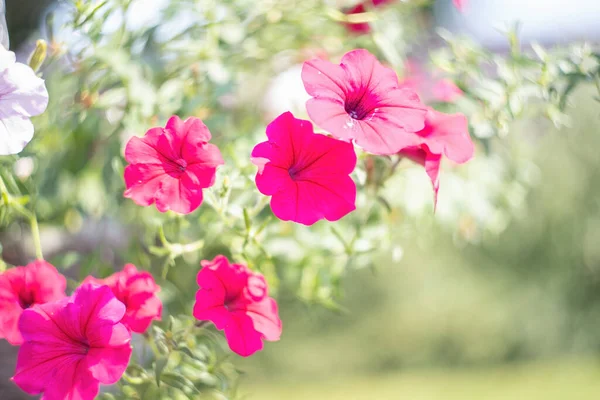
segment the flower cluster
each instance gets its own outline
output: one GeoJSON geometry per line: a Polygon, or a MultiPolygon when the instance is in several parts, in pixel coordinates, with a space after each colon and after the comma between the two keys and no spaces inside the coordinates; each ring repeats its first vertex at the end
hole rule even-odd
{"type": "MultiPolygon", "coordinates": [[[[460,164],[472,158],[474,150],[465,116],[443,114],[424,104],[411,83],[399,81],[395,71],[383,65],[367,50],[348,51],[337,65],[320,58],[307,61],[302,66],[302,81],[309,98],[305,106],[310,119],[325,132],[316,133],[310,121],[298,119],[288,110],[267,124],[265,141],[256,144],[248,156],[257,169],[255,183],[259,192],[270,197],[271,210],[278,219],[310,226],[322,220],[337,221],[356,210],[357,187],[352,177],[357,164],[357,148],[373,156],[397,156],[409,158],[424,166],[433,184],[436,198],[439,186],[438,177],[442,156],[460,164]]],[[[160,287],[149,272],[140,271],[132,264],[125,265],[123,270],[103,279],[88,276],[70,297],[66,295],[66,279],[49,263],[39,260],[23,267],[17,267],[0,274],[0,337],[20,347],[14,382],[28,394],[42,394],[45,400],[74,399],[93,399],[99,391],[99,385],[116,383],[127,368],[132,351],[130,344],[133,333],[144,334],[154,321],[161,319],[163,305],[159,297],[160,287]]],[[[158,211],[190,214],[202,205],[205,191],[214,185],[218,168],[225,163],[219,148],[210,142],[212,134],[200,119],[193,117],[184,120],[172,115],[164,127],[150,128],[144,136],[131,138],[125,147],[124,196],[141,206],[155,206],[158,211]]],[[[271,297],[265,277],[244,264],[232,263],[222,254],[211,260],[203,260],[197,276],[198,288],[192,314],[199,321],[210,321],[223,332],[232,351],[246,358],[262,349],[265,341],[278,341],[283,331],[276,301],[271,297]]],[[[13,53],[0,53],[0,78],[5,78],[7,93],[0,101],[11,101],[12,113],[3,119],[5,127],[41,112],[47,101],[42,80],[29,76],[30,87],[24,89],[12,84],[14,75],[32,73],[14,63],[13,53]]],[[[17,146],[11,139],[12,131],[0,137],[0,153],[19,152],[33,132],[27,128],[17,146]]],[[[446,86],[440,97],[448,101],[458,92],[446,86]]],[[[387,3],[373,0],[372,7],[387,3]]],[[[358,23],[353,29],[368,29],[358,23]]]]}
{"type": "Polygon", "coordinates": [[[151,275],[145,272],[138,272],[135,266],[128,264],[123,270],[103,280],[90,277],[69,297],[65,296],[66,280],[50,263],[39,260],[22,267],[11,268],[0,275],[0,335],[14,345],[20,345],[14,382],[28,394],[43,394],[43,398],[49,400],[60,400],[68,398],[87,400],[95,397],[99,390],[99,384],[112,384],[119,380],[128,365],[131,352],[131,332],[142,333],[146,331],[153,320],[160,319],[162,304],[156,293],[160,290],[151,275]]]}

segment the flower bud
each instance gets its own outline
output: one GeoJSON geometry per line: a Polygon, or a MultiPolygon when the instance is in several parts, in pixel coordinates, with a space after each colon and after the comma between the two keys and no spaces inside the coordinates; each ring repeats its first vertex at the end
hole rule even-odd
{"type": "Polygon", "coordinates": [[[28,64],[34,72],[38,72],[38,71],[44,62],[46,58],[47,52],[47,42],[41,39],[37,40],[35,49],[30,56],[28,64]]]}

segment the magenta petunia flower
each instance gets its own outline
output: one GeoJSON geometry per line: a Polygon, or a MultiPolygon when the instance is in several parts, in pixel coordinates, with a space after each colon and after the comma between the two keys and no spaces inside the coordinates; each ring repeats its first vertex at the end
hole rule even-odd
{"type": "Polygon", "coordinates": [[[276,217],[285,221],[293,221],[310,226],[322,218],[335,222],[355,209],[356,186],[349,175],[354,170],[357,160],[352,144],[338,140],[313,132],[312,124],[308,121],[297,119],[290,113],[286,111],[268,125],[266,133],[269,141],[257,144],[252,152],[252,160],[259,168],[256,178],[256,186],[262,194],[271,196],[271,208],[276,217]]]}
{"type": "Polygon", "coordinates": [[[30,118],[44,112],[48,106],[49,97],[45,84],[28,65],[16,62],[15,54],[0,45],[0,155],[17,154],[23,150],[33,137],[34,127],[30,118]]]}
{"type": "Polygon", "coordinates": [[[216,168],[224,163],[219,150],[215,145],[207,143],[212,138],[209,130],[200,119],[192,117],[183,122],[176,116],[172,116],[164,128],[155,128],[148,130],[143,138],[133,137],[127,144],[125,151],[126,161],[130,163],[125,169],[124,175],[126,186],[125,197],[133,199],[138,205],[148,206],[154,203],[159,211],[164,212],[170,210],[183,214],[191,213],[202,204],[203,196],[202,189],[214,185],[216,168]]]}
{"type": "Polygon", "coordinates": [[[50,264],[42,260],[37,260],[25,266],[21,266],[9,269],[0,275],[0,338],[4,338],[13,345],[20,345],[24,341],[18,328],[18,322],[24,310],[34,305],[58,300],[65,297],[66,279],[50,264]]]}
{"type": "Polygon", "coordinates": [[[414,91],[399,87],[396,73],[391,69],[382,66],[372,54],[365,50],[361,49],[349,52],[343,57],[340,66],[327,61],[316,59],[303,63],[302,78],[307,92],[313,97],[307,101],[307,111],[310,117],[316,124],[336,137],[345,140],[351,140],[368,152],[375,154],[395,154],[402,148],[414,145],[418,142],[415,133],[423,128],[426,111],[426,107],[422,104],[414,91]]]}
{"type": "Polygon", "coordinates": [[[125,306],[115,298],[109,287],[90,284],[85,284],[78,288],[72,297],[58,301],[35,306],[23,312],[19,325],[24,341],[19,351],[15,375],[12,379],[24,391],[33,395],[43,393],[42,400],[93,400],[99,391],[99,384],[114,384],[120,379],[128,364],[132,351],[130,345],[131,335],[127,328],[119,322],[125,313],[125,306]]]}
{"type": "Polygon", "coordinates": [[[144,333],[149,327],[153,320],[160,320],[162,311],[162,303],[157,294],[160,290],[153,277],[149,272],[140,271],[132,264],[127,264],[122,271],[116,273],[104,279],[98,279],[90,276],[85,279],[84,283],[93,283],[109,286],[118,300],[125,304],[126,308],[126,314],[121,321],[125,326],[134,332],[139,333],[144,333]]]}
{"type": "Polygon", "coordinates": [[[193,313],[195,319],[211,321],[219,329],[224,331],[231,350],[240,355],[245,357],[249,356],[263,348],[263,340],[270,341],[278,341],[282,331],[282,324],[278,314],[278,309],[276,301],[268,295],[268,288],[263,276],[250,270],[247,266],[240,264],[231,264],[225,256],[219,255],[211,261],[205,260],[201,262],[202,268],[197,276],[197,281],[200,288],[197,293],[193,313]]]}
{"type": "Polygon", "coordinates": [[[456,163],[464,163],[468,161],[472,158],[474,151],[474,146],[468,131],[468,122],[465,116],[461,114],[445,114],[429,108],[427,115],[425,128],[418,133],[422,140],[421,144],[403,149],[398,153],[407,157],[424,166],[428,175],[432,181],[436,202],[439,185],[439,181],[438,177],[442,154],[456,163]]]}

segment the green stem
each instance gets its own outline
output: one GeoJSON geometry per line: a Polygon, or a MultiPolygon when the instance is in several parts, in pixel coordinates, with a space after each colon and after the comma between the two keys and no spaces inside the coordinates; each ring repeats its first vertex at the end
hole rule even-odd
{"type": "Polygon", "coordinates": [[[7,206],[12,208],[19,213],[28,220],[31,230],[35,250],[36,258],[43,261],[43,255],[41,242],[38,222],[35,213],[30,211],[20,204],[12,199],[12,197],[8,191],[4,181],[0,176],[0,191],[2,192],[2,196],[7,206]]]}
{"type": "Polygon", "coordinates": [[[598,92],[599,97],[600,95],[600,72],[599,70],[595,76],[594,81],[597,90],[598,92]]]}
{"type": "Polygon", "coordinates": [[[39,227],[36,215],[32,213],[30,219],[30,225],[32,233],[34,244],[37,259],[42,260],[44,259],[43,256],[39,227]]]}

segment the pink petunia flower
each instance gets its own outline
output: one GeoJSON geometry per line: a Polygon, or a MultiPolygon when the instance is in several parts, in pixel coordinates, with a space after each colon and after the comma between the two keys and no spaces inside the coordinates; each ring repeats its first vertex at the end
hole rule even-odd
{"type": "MultiPolygon", "coordinates": [[[[352,33],[359,34],[367,34],[371,32],[371,28],[368,22],[362,23],[345,23],[346,28],[352,33]]],[[[348,9],[344,10],[344,14],[348,15],[365,13],[367,10],[366,6],[369,1],[363,1],[348,9]]],[[[370,0],[372,7],[379,7],[392,2],[395,0],[370,0]]]]}
{"type": "Polygon", "coordinates": [[[340,66],[327,61],[316,59],[304,63],[302,77],[306,90],[313,98],[307,101],[307,111],[310,117],[316,124],[336,137],[345,140],[352,140],[369,153],[387,155],[397,153],[400,149],[414,145],[419,141],[416,133],[424,127],[426,109],[414,91],[399,87],[396,73],[391,69],[382,66],[372,54],[365,50],[361,49],[349,52],[343,57],[340,66]]]}
{"type": "Polygon", "coordinates": [[[464,12],[468,4],[468,0],[452,0],[453,2],[453,4],[460,13],[464,12]]]}
{"type": "Polygon", "coordinates": [[[431,101],[454,102],[465,93],[451,80],[446,78],[440,79],[433,76],[424,71],[418,63],[412,60],[407,60],[405,64],[405,76],[400,80],[399,85],[402,88],[407,88],[416,92],[423,102],[427,102],[431,101]]]}
{"type": "Polygon", "coordinates": [[[43,113],[47,108],[49,97],[44,81],[36,75],[34,71],[27,65],[16,62],[15,54],[0,45],[0,155],[16,154],[22,151],[34,136],[34,127],[29,118],[43,113]]]}
{"type": "Polygon", "coordinates": [[[21,266],[9,269],[0,275],[0,338],[4,338],[13,345],[19,345],[24,341],[18,328],[18,322],[24,310],[34,305],[59,300],[65,297],[66,279],[50,264],[42,260],[37,260],[25,266],[21,266]]]}
{"type": "Polygon", "coordinates": [[[417,146],[408,147],[400,151],[398,154],[407,158],[423,166],[432,183],[434,192],[434,207],[437,203],[437,199],[439,188],[439,173],[441,161],[441,154],[433,154],[426,145],[421,145],[417,146]]]}
{"type": "Polygon", "coordinates": [[[419,132],[422,142],[417,146],[412,146],[401,150],[399,154],[407,157],[424,166],[428,175],[432,181],[436,202],[439,185],[439,181],[438,177],[441,160],[442,155],[455,162],[460,164],[468,161],[472,158],[474,151],[474,146],[469,134],[468,127],[468,122],[465,116],[461,114],[445,114],[429,108],[427,115],[425,128],[419,132]]]}
{"type": "Polygon", "coordinates": [[[219,255],[211,261],[205,260],[201,262],[202,268],[196,277],[200,288],[197,293],[193,313],[194,317],[199,320],[209,320],[219,329],[224,331],[231,350],[240,355],[245,357],[249,356],[263,348],[263,340],[270,341],[278,341],[282,331],[282,324],[278,314],[278,309],[276,301],[268,295],[268,288],[263,276],[252,271],[242,264],[231,264],[225,256],[219,255]]]}
{"type": "Polygon", "coordinates": [[[338,220],[355,209],[356,186],[349,175],[354,170],[357,160],[352,144],[319,134],[313,132],[312,124],[308,121],[297,119],[289,112],[282,114],[268,125],[266,133],[269,141],[257,144],[252,152],[252,160],[259,168],[256,178],[256,186],[263,195],[271,196],[271,208],[276,217],[285,221],[293,221],[306,225],[311,225],[321,219],[332,221],[338,220]]]}
{"type": "Polygon", "coordinates": [[[435,82],[431,90],[434,98],[439,101],[453,103],[451,102],[455,102],[458,98],[462,97],[464,93],[454,82],[449,79],[440,79],[435,82]]]}
{"type": "Polygon", "coordinates": [[[42,400],[93,400],[99,391],[99,384],[114,384],[120,379],[128,364],[132,350],[130,346],[131,335],[127,328],[119,322],[125,313],[125,305],[116,299],[109,287],[86,284],[78,288],[72,297],[58,301],[35,306],[23,312],[19,325],[24,341],[19,351],[16,370],[13,380],[22,390],[33,395],[43,393],[42,400]]]}
{"type": "Polygon", "coordinates": [[[109,286],[118,300],[125,304],[126,308],[126,312],[121,322],[128,328],[134,332],[139,333],[144,333],[149,327],[153,320],[160,320],[162,311],[162,303],[157,294],[160,290],[153,277],[149,272],[140,271],[132,264],[127,264],[121,272],[118,272],[104,279],[98,279],[90,276],[85,279],[84,283],[93,283],[109,286]]]}
{"type": "Polygon", "coordinates": [[[216,168],[224,163],[219,150],[215,145],[207,143],[212,138],[209,130],[200,119],[192,117],[183,122],[176,116],[172,116],[164,128],[151,128],[143,138],[133,137],[128,142],[125,151],[125,160],[130,163],[125,169],[124,175],[126,186],[125,197],[130,198],[138,205],[148,206],[154,203],[161,213],[170,210],[183,214],[191,213],[202,204],[203,196],[202,189],[214,185],[216,168]]]}

